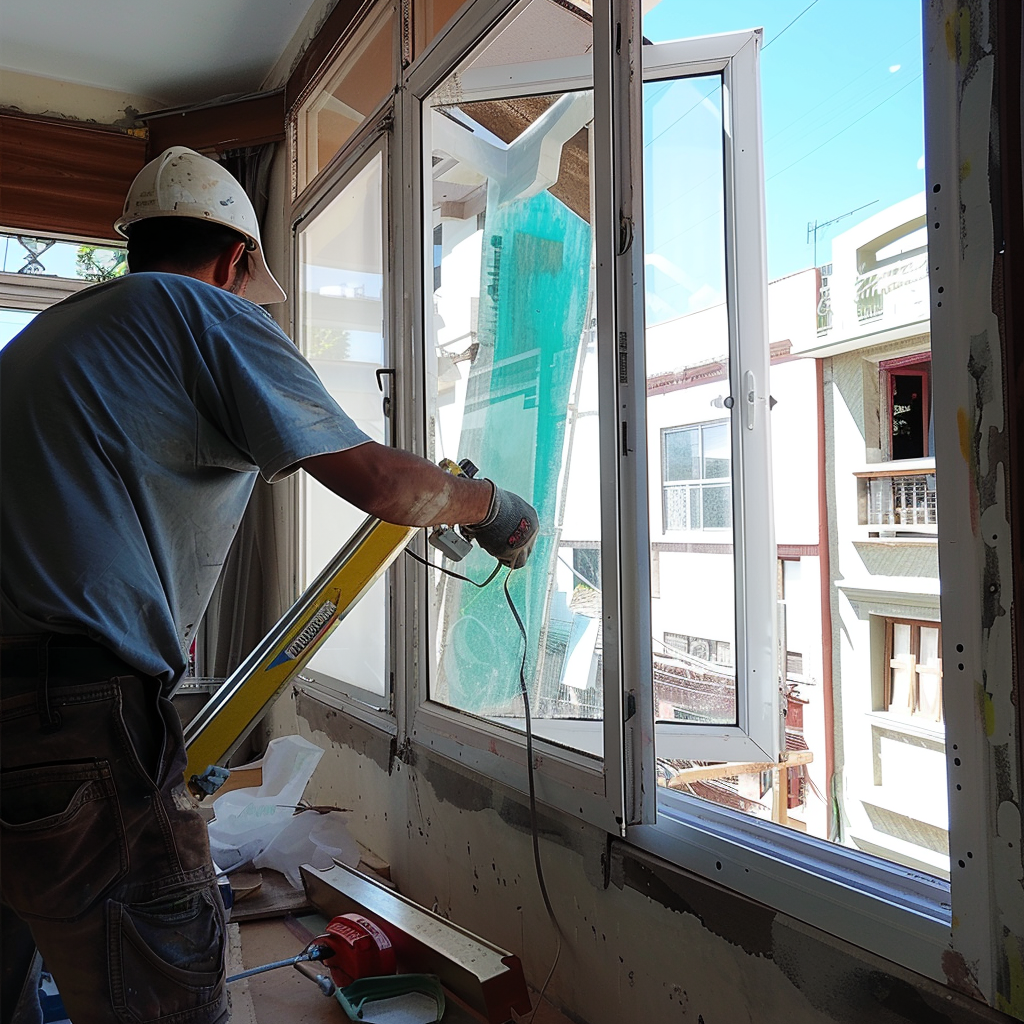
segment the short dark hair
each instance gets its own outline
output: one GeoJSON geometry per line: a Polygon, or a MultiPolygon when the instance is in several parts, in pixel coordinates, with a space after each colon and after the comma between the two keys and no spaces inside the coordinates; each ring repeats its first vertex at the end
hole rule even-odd
{"type": "Polygon", "coordinates": [[[130,272],[142,272],[171,266],[186,273],[207,265],[215,260],[226,250],[246,238],[243,234],[225,226],[189,217],[155,217],[137,221],[128,227],[127,259],[130,272]]]}

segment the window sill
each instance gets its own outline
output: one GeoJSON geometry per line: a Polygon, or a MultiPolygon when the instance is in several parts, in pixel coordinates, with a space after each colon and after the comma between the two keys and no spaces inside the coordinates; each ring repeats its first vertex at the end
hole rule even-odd
{"type": "Polygon", "coordinates": [[[867,718],[890,731],[902,733],[907,735],[932,741],[945,747],[945,730],[943,724],[916,717],[907,717],[891,712],[877,710],[865,713],[867,718]]]}
{"type": "Polygon", "coordinates": [[[337,689],[316,678],[300,673],[292,681],[293,687],[323,705],[393,737],[397,735],[397,724],[393,716],[376,702],[383,704],[385,698],[367,693],[364,700],[337,689]]]}
{"type": "Polygon", "coordinates": [[[938,541],[937,527],[880,527],[861,524],[857,529],[860,535],[853,537],[853,543],[858,544],[903,547],[909,545],[928,547],[935,547],[938,541]],[[890,536],[882,535],[882,530],[890,530],[899,531],[900,535],[890,536]]]}
{"type": "Polygon", "coordinates": [[[947,881],[888,862],[862,852],[833,844],[681,794],[659,794],[658,824],[632,827],[627,834],[627,842],[790,916],[942,983],[947,980],[942,968],[942,953],[948,949],[951,920],[949,885],[947,881]]]}

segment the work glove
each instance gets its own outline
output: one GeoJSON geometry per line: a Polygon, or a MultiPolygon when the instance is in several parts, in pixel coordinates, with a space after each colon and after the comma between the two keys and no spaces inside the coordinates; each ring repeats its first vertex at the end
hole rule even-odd
{"type": "Polygon", "coordinates": [[[481,522],[461,527],[463,533],[469,540],[476,540],[482,549],[512,569],[519,568],[525,565],[535,541],[539,527],[538,514],[531,505],[515,493],[500,488],[492,483],[493,493],[487,515],[481,522]]]}

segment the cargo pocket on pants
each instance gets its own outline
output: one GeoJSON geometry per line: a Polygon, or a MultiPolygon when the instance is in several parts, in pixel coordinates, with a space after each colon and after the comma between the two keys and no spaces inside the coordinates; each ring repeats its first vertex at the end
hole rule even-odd
{"type": "Polygon", "coordinates": [[[2,893],[4,901],[22,917],[69,921],[83,914],[128,871],[128,854],[123,825],[108,761],[91,761],[33,766],[4,772],[0,778],[0,839],[3,851],[2,893]]]}
{"type": "Polygon", "coordinates": [[[192,1022],[217,1022],[227,1009],[223,972],[225,926],[220,899],[208,882],[203,889],[185,891],[147,903],[128,905],[109,900],[107,917],[111,995],[114,1010],[125,1024],[192,1022]]]}

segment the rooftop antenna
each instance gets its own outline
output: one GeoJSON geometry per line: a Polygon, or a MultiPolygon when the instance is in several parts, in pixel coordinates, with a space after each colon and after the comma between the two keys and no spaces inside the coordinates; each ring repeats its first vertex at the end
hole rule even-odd
{"type": "Polygon", "coordinates": [[[817,252],[817,239],[819,231],[880,201],[877,199],[824,222],[808,222],[807,229],[807,243],[810,244],[813,236],[814,252],[814,266],[818,267],[817,252]]]}

